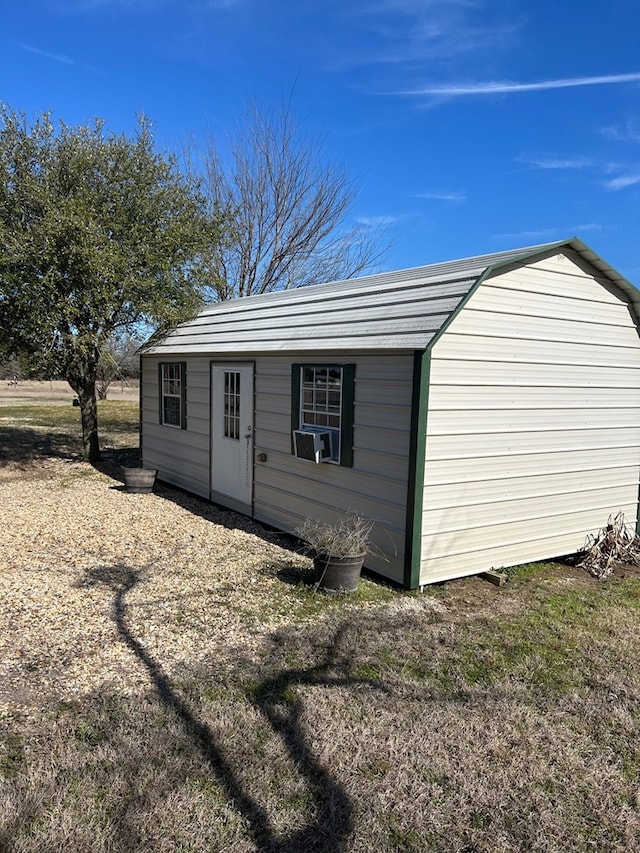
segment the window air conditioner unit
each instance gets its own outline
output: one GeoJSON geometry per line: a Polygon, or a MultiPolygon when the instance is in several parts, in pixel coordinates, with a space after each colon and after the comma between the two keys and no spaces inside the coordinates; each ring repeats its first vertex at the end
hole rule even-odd
{"type": "Polygon", "coordinates": [[[293,430],[294,452],[296,457],[318,463],[331,459],[331,433],[327,431],[293,430]]]}

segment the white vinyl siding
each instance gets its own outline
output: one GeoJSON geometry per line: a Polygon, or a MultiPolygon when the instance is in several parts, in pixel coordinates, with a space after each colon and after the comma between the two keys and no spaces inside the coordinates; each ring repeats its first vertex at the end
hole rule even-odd
{"type": "MultiPolygon", "coordinates": [[[[327,464],[312,465],[291,455],[291,363],[321,363],[307,354],[295,353],[291,355],[255,357],[254,486],[254,518],[292,534],[307,516],[330,520],[339,511],[354,510],[375,520],[373,540],[384,556],[368,558],[365,565],[398,582],[403,582],[407,489],[409,462],[413,356],[406,354],[348,356],[355,366],[354,441],[353,468],[327,464]],[[257,461],[261,454],[266,454],[266,462],[257,461]]],[[[143,358],[143,449],[145,466],[157,468],[161,480],[209,498],[209,460],[210,456],[209,389],[210,361],[209,357],[186,358],[188,422],[186,430],[164,430],[158,426],[158,358],[143,358]]],[[[347,361],[346,354],[336,353],[328,364],[347,361]]]]}
{"type": "Polygon", "coordinates": [[[640,354],[638,334],[625,300],[561,254],[498,276],[482,283],[433,347],[429,389],[422,529],[421,584],[576,551],[584,544],[586,534],[596,532],[612,514],[622,510],[630,523],[635,523],[640,465],[640,354]]]}
{"type": "MultiPolygon", "coordinates": [[[[338,512],[352,509],[375,520],[374,542],[387,559],[368,558],[365,565],[399,582],[403,579],[412,382],[412,356],[391,354],[386,357],[350,354],[349,359],[355,366],[354,443],[353,468],[326,464],[313,465],[292,456],[289,425],[291,414],[291,362],[310,363],[310,359],[299,353],[290,358],[266,357],[256,359],[255,454],[266,454],[267,462],[256,462],[254,470],[254,518],[292,533],[308,516],[329,520],[338,512]]],[[[338,352],[326,363],[335,364],[347,360],[344,354],[338,352]]]]}
{"type": "Polygon", "coordinates": [[[161,359],[146,357],[142,359],[142,409],[141,413],[143,462],[145,467],[158,469],[159,479],[190,491],[204,497],[209,497],[209,445],[210,441],[209,402],[209,359],[203,358],[186,359],[186,405],[188,413],[187,429],[167,429],[158,423],[159,398],[158,365],[161,359]]]}

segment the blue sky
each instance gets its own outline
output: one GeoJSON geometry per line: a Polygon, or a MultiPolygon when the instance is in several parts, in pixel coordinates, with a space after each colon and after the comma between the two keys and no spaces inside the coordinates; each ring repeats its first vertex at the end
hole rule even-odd
{"type": "Polygon", "coordinates": [[[306,132],[325,138],[326,152],[361,183],[353,216],[364,228],[387,224],[396,241],[382,266],[398,268],[579,236],[636,285],[640,282],[640,4],[635,0],[272,0],[25,0],[4,4],[0,56],[0,100],[32,117],[47,109],[71,125],[103,117],[113,131],[132,131],[141,110],[154,121],[159,145],[177,149],[190,139],[203,144],[209,132],[225,135],[250,101],[277,108],[292,97],[293,111],[306,132]]]}

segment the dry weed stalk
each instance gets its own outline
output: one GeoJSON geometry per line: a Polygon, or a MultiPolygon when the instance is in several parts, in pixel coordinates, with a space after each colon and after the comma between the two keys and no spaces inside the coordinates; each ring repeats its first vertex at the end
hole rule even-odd
{"type": "Polygon", "coordinates": [[[579,561],[578,566],[585,569],[592,575],[601,580],[611,575],[617,563],[624,563],[640,565],[640,537],[630,531],[629,526],[625,520],[624,513],[620,512],[613,519],[610,515],[607,525],[600,529],[597,535],[589,534],[586,539],[584,557],[579,561]]]}
{"type": "Polygon", "coordinates": [[[302,525],[296,528],[297,535],[306,543],[313,553],[334,556],[358,556],[373,550],[370,538],[373,522],[355,512],[349,511],[337,517],[334,522],[323,522],[315,519],[307,518],[302,525]]]}

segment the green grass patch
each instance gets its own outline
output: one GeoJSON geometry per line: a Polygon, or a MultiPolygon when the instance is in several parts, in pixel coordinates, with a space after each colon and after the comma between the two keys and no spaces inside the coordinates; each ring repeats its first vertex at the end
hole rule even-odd
{"type": "Polygon", "coordinates": [[[375,580],[364,576],[360,578],[357,589],[353,592],[330,594],[315,589],[313,578],[313,570],[301,562],[296,561],[282,566],[267,565],[261,570],[262,574],[270,576],[277,575],[280,582],[273,590],[268,602],[261,602],[259,619],[268,619],[272,617],[290,617],[302,622],[327,614],[338,614],[346,608],[357,608],[368,607],[395,601],[403,592],[379,580],[375,580]]]}
{"type": "Polygon", "coordinates": [[[3,739],[2,747],[0,751],[0,775],[7,779],[12,779],[17,776],[25,759],[25,754],[23,740],[21,736],[17,733],[11,733],[3,739]]]}
{"type": "Polygon", "coordinates": [[[79,410],[67,405],[39,405],[30,404],[24,405],[3,406],[0,410],[0,424],[7,423],[31,427],[63,428],[67,429],[79,423],[79,410]]]}
{"type": "MultiPolygon", "coordinates": [[[[600,654],[601,648],[638,618],[632,614],[640,608],[640,579],[628,578],[577,589],[570,588],[552,592],[536,586],[529,591],[531,596],[526,607],[510,615],[470,619],[458,626],[454,635],[431,646],[423,647],[406,639],[399,629],[396,644],[375,644],[354,663],[350,671],[354,678],[384,680],[391,676],[426,686],[452,699],[462,690],[519,684],[533,690],[558,695],[587,688],[591,679],[591,654],[600,654]]],[[[621,659],[619,666],[625,671],[632,664],[621,659]]],[[[439,618],[446,625],[446,615],[439,618]]]]}
{"type": "Polygon", "coordinates": [[[585,687],[589,680],[590,662],[588,649],[605,636],[609,638],[615,629],[616,611],[620,609],[637,608],[640,602],[640,583],[633,578],[578,590],[570,589],[538,596],[527,610],[506,618],[502,617],[469,625],[461,638],[457,648],[461,679],[466,686],[482,685],[487,686],[514,679],[526,685],[560,694],[585,687]]]}
{"type": "MultiPolygon", "coordinates": [[[[69,405],[51,405],[23,404],[25,405],[3,406],[0,410],[0,426],[7,424],[14,426],[35,427],[66,430],[81,429],[80,408],[69,405]]],[[[139,405],[135,401],[106,401],[98,402],[98,413],[99,425],[102,429],[113,432],[130,432],[138,429],[139,419],[139,405]]]]}
{"type": "Polygon", "coordinates": [[[139,428],[139,405],[137,402],[123,401],[107,401],[98,402],[98,411],[99,423],[102,429],[106,431],[119,432],[137,432],[139,428]]]}
{"type": "Polygon", "coordinates": [[[535,562],[527,563],[512,567],[502,568],[498,570],[501,574],[505,574],[509,580],[528,580],[532,578],[539,577],[562,568],[562,564],[554,562],[542,561],[544,562],[535,562]]]}

